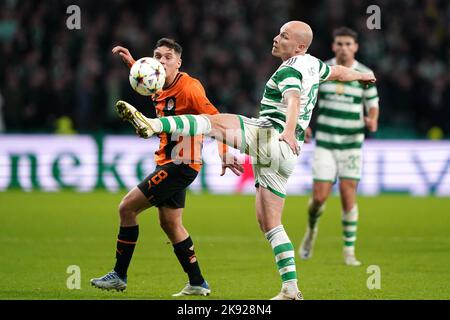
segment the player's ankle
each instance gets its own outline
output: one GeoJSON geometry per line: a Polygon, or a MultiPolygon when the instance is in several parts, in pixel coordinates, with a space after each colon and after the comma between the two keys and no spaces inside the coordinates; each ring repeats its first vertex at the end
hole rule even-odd
{"type": "Polygon", "coordinates": [[[158,119],[153,119],[149,118],[148,121],[149,125],[150,123],[151,130],[152,130],[156,133],[161,133],[163,129],[163,127],[161,121],[158,119]]]}
{"type": "Polygon", "coordinates": [[[289,281],[283,282],[282,287],[282,292],[283,292],[288,295],[295,295],[299,290],[297,284],[297,280],[291,280],[293,281],[289,281]]]}

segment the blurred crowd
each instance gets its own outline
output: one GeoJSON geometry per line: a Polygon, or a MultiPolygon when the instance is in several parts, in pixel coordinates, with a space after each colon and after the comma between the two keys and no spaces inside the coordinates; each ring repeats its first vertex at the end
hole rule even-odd
{"type": "Polygon", "coordinates": [[[121,132],[129,128],[118,121],[113,107],[116,100],[125,99],[136,105],[149,116],[154,116],[151,100],[133,92],[128,83],[128,73],[120,58],[111,54],[112,46],[119,45],[127,47],[135,58],[151,56],[155,42],[162,37],[172,37],[183,46],[182,69],[202,82],[211,101],[220,111],[256,116],[265,82],[279,64],[278,60],[270,55],[272,40],[282,24],[292,18],[309,22],[315,33],[310,53],[326,61],[333,56],[330,49],[332,28],[347,25],[360,33],[360,51],[356,57],[375,71],[378,81],[381,112],[380,127],[408,128],[418,135],[424,135],[432,127],[441,127],[445,134],[450,135],[449,87],[450,35],[450,3],[446,0],[429,0],[425,1],[403,0],[390,1],[328,0],[302,1],[226,0],[127,1],[123,0],[73,1],[49,0],[45,1],[5,0],[0,2],[0,132],[55,132],[62,127],[79,132],[121,132]],[[375,3],[381,8],[381,30],[369,30],[365,22],[369,16],[365,8],[375,3]],[[72,30],[67,27],[67,20],[73,12],[67,13],[67,7],[74,4],[81,8],[81,28],[72,30]]]}
{"type": "Polygon", "coordinates": [[[393,138],[399,133],[407,132],[418,137],[426,137],[432,128],[440,128],[446,136],[450,135],[450,2],[446,0],[379,0],[326,0],[302,4],[304,5],[296,10],[312,16],[316,38],[311,50],[321,57],[330,56],[329,45],[333,28],[340,25],[349,26],[358,32],[360,46],[357,59],[374,70],[377,77],[380,100],[380,132],[385,128],[392,128],[393,138]],[[370,30],[367,26],[367,20],[374,12],[366,13],[367,8],[374,3],[380,8],[381,18],[381,30],[370,30]]]}

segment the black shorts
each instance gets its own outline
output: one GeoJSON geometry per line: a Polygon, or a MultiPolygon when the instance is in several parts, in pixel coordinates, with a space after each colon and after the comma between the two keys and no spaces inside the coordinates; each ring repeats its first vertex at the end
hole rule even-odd
{"type": "Polygon", "coordinates": [[[179,208],[184,208],[185,205],[186,189],[195,179],[198,173],[198,172],[185,164],[179,164],[169,163],[164,165],[156,167],[154,172],[145,178],[142,182],[138,184],[138,187],[147,198],[152,206],[160,207],[179,208]]]}

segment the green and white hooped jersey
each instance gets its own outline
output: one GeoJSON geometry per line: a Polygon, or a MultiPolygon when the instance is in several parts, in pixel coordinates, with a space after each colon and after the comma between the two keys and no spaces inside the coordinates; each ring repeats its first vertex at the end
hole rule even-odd
{"type": "MultiPolygon", "coordinates": [[[[364,85],[357,81],[347,82],[329,81],[320,85],[319,92],[318,114],[316,128],[316,145],[328,149],[354,149],[361,148],[364,138],[364,108],[377,107],[379,99],[375,84],[370,84],[364,89],[364,85]]],[[[372,70],[355,60],[351,68],[360,72],[372,72],[372,70]]],[[[326,64],[331,66],[336,65],[336,60],[332,59],[325,62],[326,64]]]]}
{"type": "Polygon", "coordinates": [[[280,132],[284,130],[286,122],[287,107],[287,103],[284,98],[285,93],[292,90],[296,90],[300,92],[300,114],[298,120],[296,131],[297,140],[304,141],[304,132],[308,126],[311,118],[312,111],[317,101],[318,93],[319,83],[327,79],[331,71],[330,67],[317,58],[308,54],[295,56],[282,63],[266,84],[263,97],[261,101],[260,119],[269,120],[275,128],[280,132]]]}

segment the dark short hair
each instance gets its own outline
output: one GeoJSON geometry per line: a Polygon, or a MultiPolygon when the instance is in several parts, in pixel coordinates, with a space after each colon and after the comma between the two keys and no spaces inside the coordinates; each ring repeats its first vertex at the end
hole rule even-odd
{"type": "Polygon", "coordinates": [[[174,40],[169,38],[162,38],[157,41],[155,48],[156,50],[156,48],[164,46],[170,49],[172,49],[178,54],[181,56],[182,52],[183,49],[182,49],[181,45],[174,40]]]}
{"type": "Polygon", "coordinates": [[[355,31],[347,27],[343,26],[342,27],[336,28],[333,32],[333,39],[334,39],[339,36],[347,36],[351,37],[356,41],[354,42],[358,42],[358,33],[355,31]]]}

